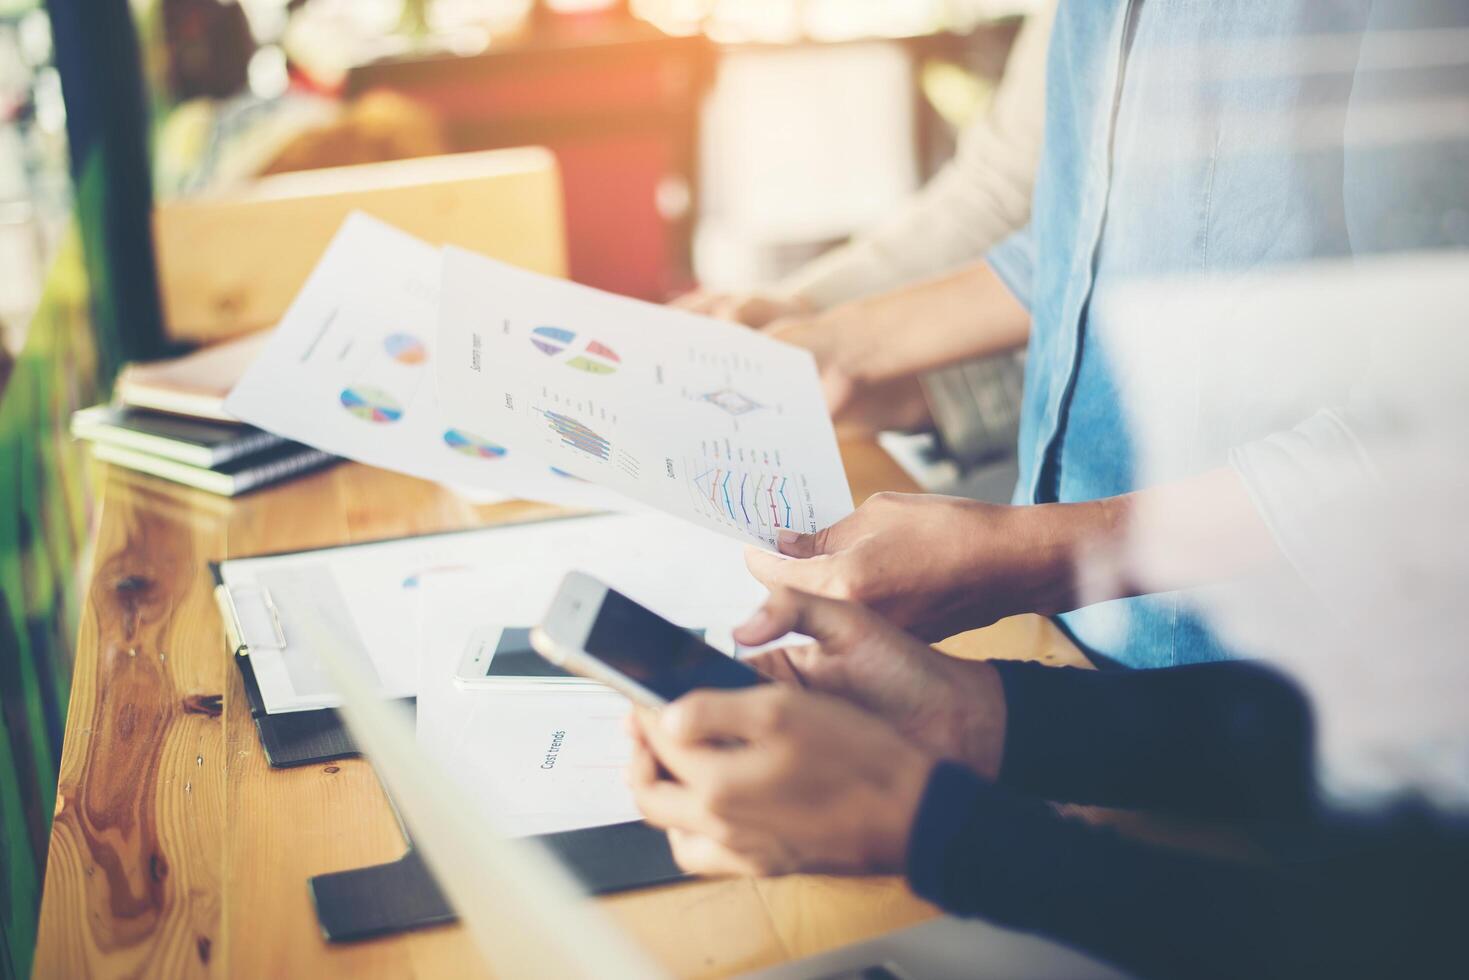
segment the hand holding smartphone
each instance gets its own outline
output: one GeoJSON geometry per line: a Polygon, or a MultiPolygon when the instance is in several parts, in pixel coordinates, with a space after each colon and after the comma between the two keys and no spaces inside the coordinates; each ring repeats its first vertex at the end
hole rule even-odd
{"type": "Polygon", "coordinates": [[[559,668],[612,687],[636,703],[656,709],[697,688],[743,688],[766,682],[757,672],[584,573],[572,572],[566,576],[542,624],[531,630],[530,642],[537,652],[559,668]]]}

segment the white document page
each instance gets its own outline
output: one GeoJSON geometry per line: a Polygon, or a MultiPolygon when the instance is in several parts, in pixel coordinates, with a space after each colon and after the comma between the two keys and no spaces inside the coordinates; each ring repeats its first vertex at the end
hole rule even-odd
{"type": "Polygon", "coordinates": [[[539,834],[639,819],[623,775],[632,747],[622,723],[631,707],[623,697],[606,689],[559,692],[553,688],[538,691],[461,690],[453,680],[465,646],[485,617],[475,608],[484,598],[473,576],[429,576],[420,594],[422,654],[416,717],[417,740],[421,749],[451,776],[488,822],[513,835],[539,834]]]}
{"type": "Polygon", "coordinates": [[[807,352],[745,328],[530,273],[455,248],[444,249],[438,373],[441,397],[454,415],[502,437],[514,452],[541,455],[550,465],[646,505],[770,550],[781,527],[811,533],[851,513],[852,499],[813,358],[807,352]]]}
{"type": "Polygon", "coordinates": [[[622,509],[628,504],[603,489],[554,472],[541,458],[509,452],[499,434],[486,428],[487,417],[470,426],[442,408],[437,396],[434,369],[441,256],[436,248],[364,214],[354,213],[346,220],[262,352],[227,399],[227,412],[256,426],[349,459],[470,490],[478,500],[517,497],[593,509],[622,509]]]}
{"type": "Polygon", "coordinates": [[[729,650],[729,631],[759,606],[766,592],[746,571],[741,545],[665,515],[642,514],[575,517],[290,554],[230,560],[221,566],[222,579],[235,595],[241,618],[257,623],[275,618],[286,643],[280,648],[250,640],[271,629],[254,627],[246,638],[255,675],[268,713],[338,706],[340,702],[315,653],[299,639],[310,632],[301,623],[326,624],[354,663],[374,678],[384,696],[403,697],[417,694],[420,590],[431,576],[463,577],[479,590],[457,613],[451,627],[464,629],[460,653],[473,630],[486,624],[530,626],[539,622],[567,571],[583,570],[678,623],[707,629],[713,644],[729,650]]]}
{"type": "Polygon", "coordinates": [[[421,650],[416,719],[418,742],[500,826],[515,834],[537,834],[639,819],[623,776],[631,745],[622,725],[630,707],[622,696],[605,689],[529,690],[461,689],[453,682],[466,648],[504,627],[530,627],[539,622],[567,571],[581,569],[684,627],[703,629],[712,645],[731,650],[730,630],[749,616],[763,598],[763,589],[743,570],[742,546],[663,515],[610,515],[559,521],[508,531],[518,537],[504,546],[516,559],[426,573],[418,590],[421,650]]]}

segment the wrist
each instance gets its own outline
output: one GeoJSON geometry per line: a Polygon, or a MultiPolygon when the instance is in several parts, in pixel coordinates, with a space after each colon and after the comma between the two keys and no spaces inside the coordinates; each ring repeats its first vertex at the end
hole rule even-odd
{"type": "Polygon", "coordinates": [[[996,667],[989,662],[964,660],[938,653],[943,669],[948,678],[947,717],[943,726],[946,754],[991,781],[997,780],[1003,759],[1008,715],[1002,680],[996,667]]]}
{"type": "Polygon", "coordinates": [[[1028,600],[1024,610],[1050,616],[1096,602],[1133,594],[1122,573],[1121,557],[1125,531],[1125,498],[1118,497],[1075,503],[1055,503],[1009,507],[1002,538],[1022,550],[1017,566],[1019,586],[1028,600]]]}
{"type": "Polygon", "coordinates": [[[872,830],[865,858],[865,867],[872,871],[890,873],[905,871],[912,836],[927,789],[938,761],[915,748],[912,757],[897,761],[888,785],[882,791],[880,803],[871,812],[878,814],[879,818],[872,830]]]}
{"type": "Polygon", "coordinates": [[[891,338],[894,334],[894,327],[889,325],[885,297],[878,296],[853,300],[830,308],[813,317],[815,331],[824,341],[818,359],[826,370],[837,372],[857,387],[876,384],[902,374],[900,359],[895,358],[891,338]]]}
{"type": "Polygon", "coordinates": [[[942,905],[947,891],[946,885],[952,862],[953,846],[961,837],[983,792],[982,781],[962,766],[948,762],[940,762],[931,771],[909,835],[906,870],[910,886],[918,896],[942,905]]]}

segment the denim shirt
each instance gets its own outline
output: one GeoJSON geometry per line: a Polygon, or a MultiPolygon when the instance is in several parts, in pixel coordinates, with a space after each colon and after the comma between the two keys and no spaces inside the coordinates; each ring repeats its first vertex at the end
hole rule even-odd
{"type": "MultiPolygon", "coordinates": [[[[1063,3],[1056,20],[1049,56],[1045,140],[1030,225],[990,252],[989,263],[1032,314],[1019,445],[1020,474],[1014,502],[1083,501],[1140,489],[1138,452],[1124,406],[1129,366],[1108,361],[1113,338],[1126,327],[1109,317],[1108,293],[1133,280],[1236,272],[1351,253],[1343,195],[1343,128],[1353,83],[1354,50],[1371,7],[1367,2],[1192,3],[1175,0],[1089,0],[1063,3]],[[1334,70],[1303,70],[1296,39],[1330,39],[1334,70]]],[[[1167,593],[1095,604],[1059,617],[1062,626],[1097,662],[1149,668],[1220,659],[1232,654],[1189,609],[1188,594],[1167,593]]],[[[1191,460],[1194,473],[1228,463],[1222,456],[1191,460]]],[[[1235,433],[1240,442],[1267,437],[1270,428],[1235,433]]],[[[1169,475],[1150,472],[1152,483],[1169,475]]]]}

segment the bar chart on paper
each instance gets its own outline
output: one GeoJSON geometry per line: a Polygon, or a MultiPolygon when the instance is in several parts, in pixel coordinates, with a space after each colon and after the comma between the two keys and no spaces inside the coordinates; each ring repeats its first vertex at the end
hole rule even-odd
{"type": "MultiPolygon", "coordinates": [[[[572,402],[568,404],[556,399],[548,403],[537,403],[529,407],[532,415],[538,417],[542,426],[541,431],[546,444],[570,453],[571,459],[566,465],[571,466],[575,464],[612,467],[629,479],[637,480],[641,467],[636,456],[617,447],[606,433],[616,422],[616,417],[586,404],[572,402]]],[[[553,464],[553,470],[569,476],[571,471],[556,469],[553,464]]]]}

